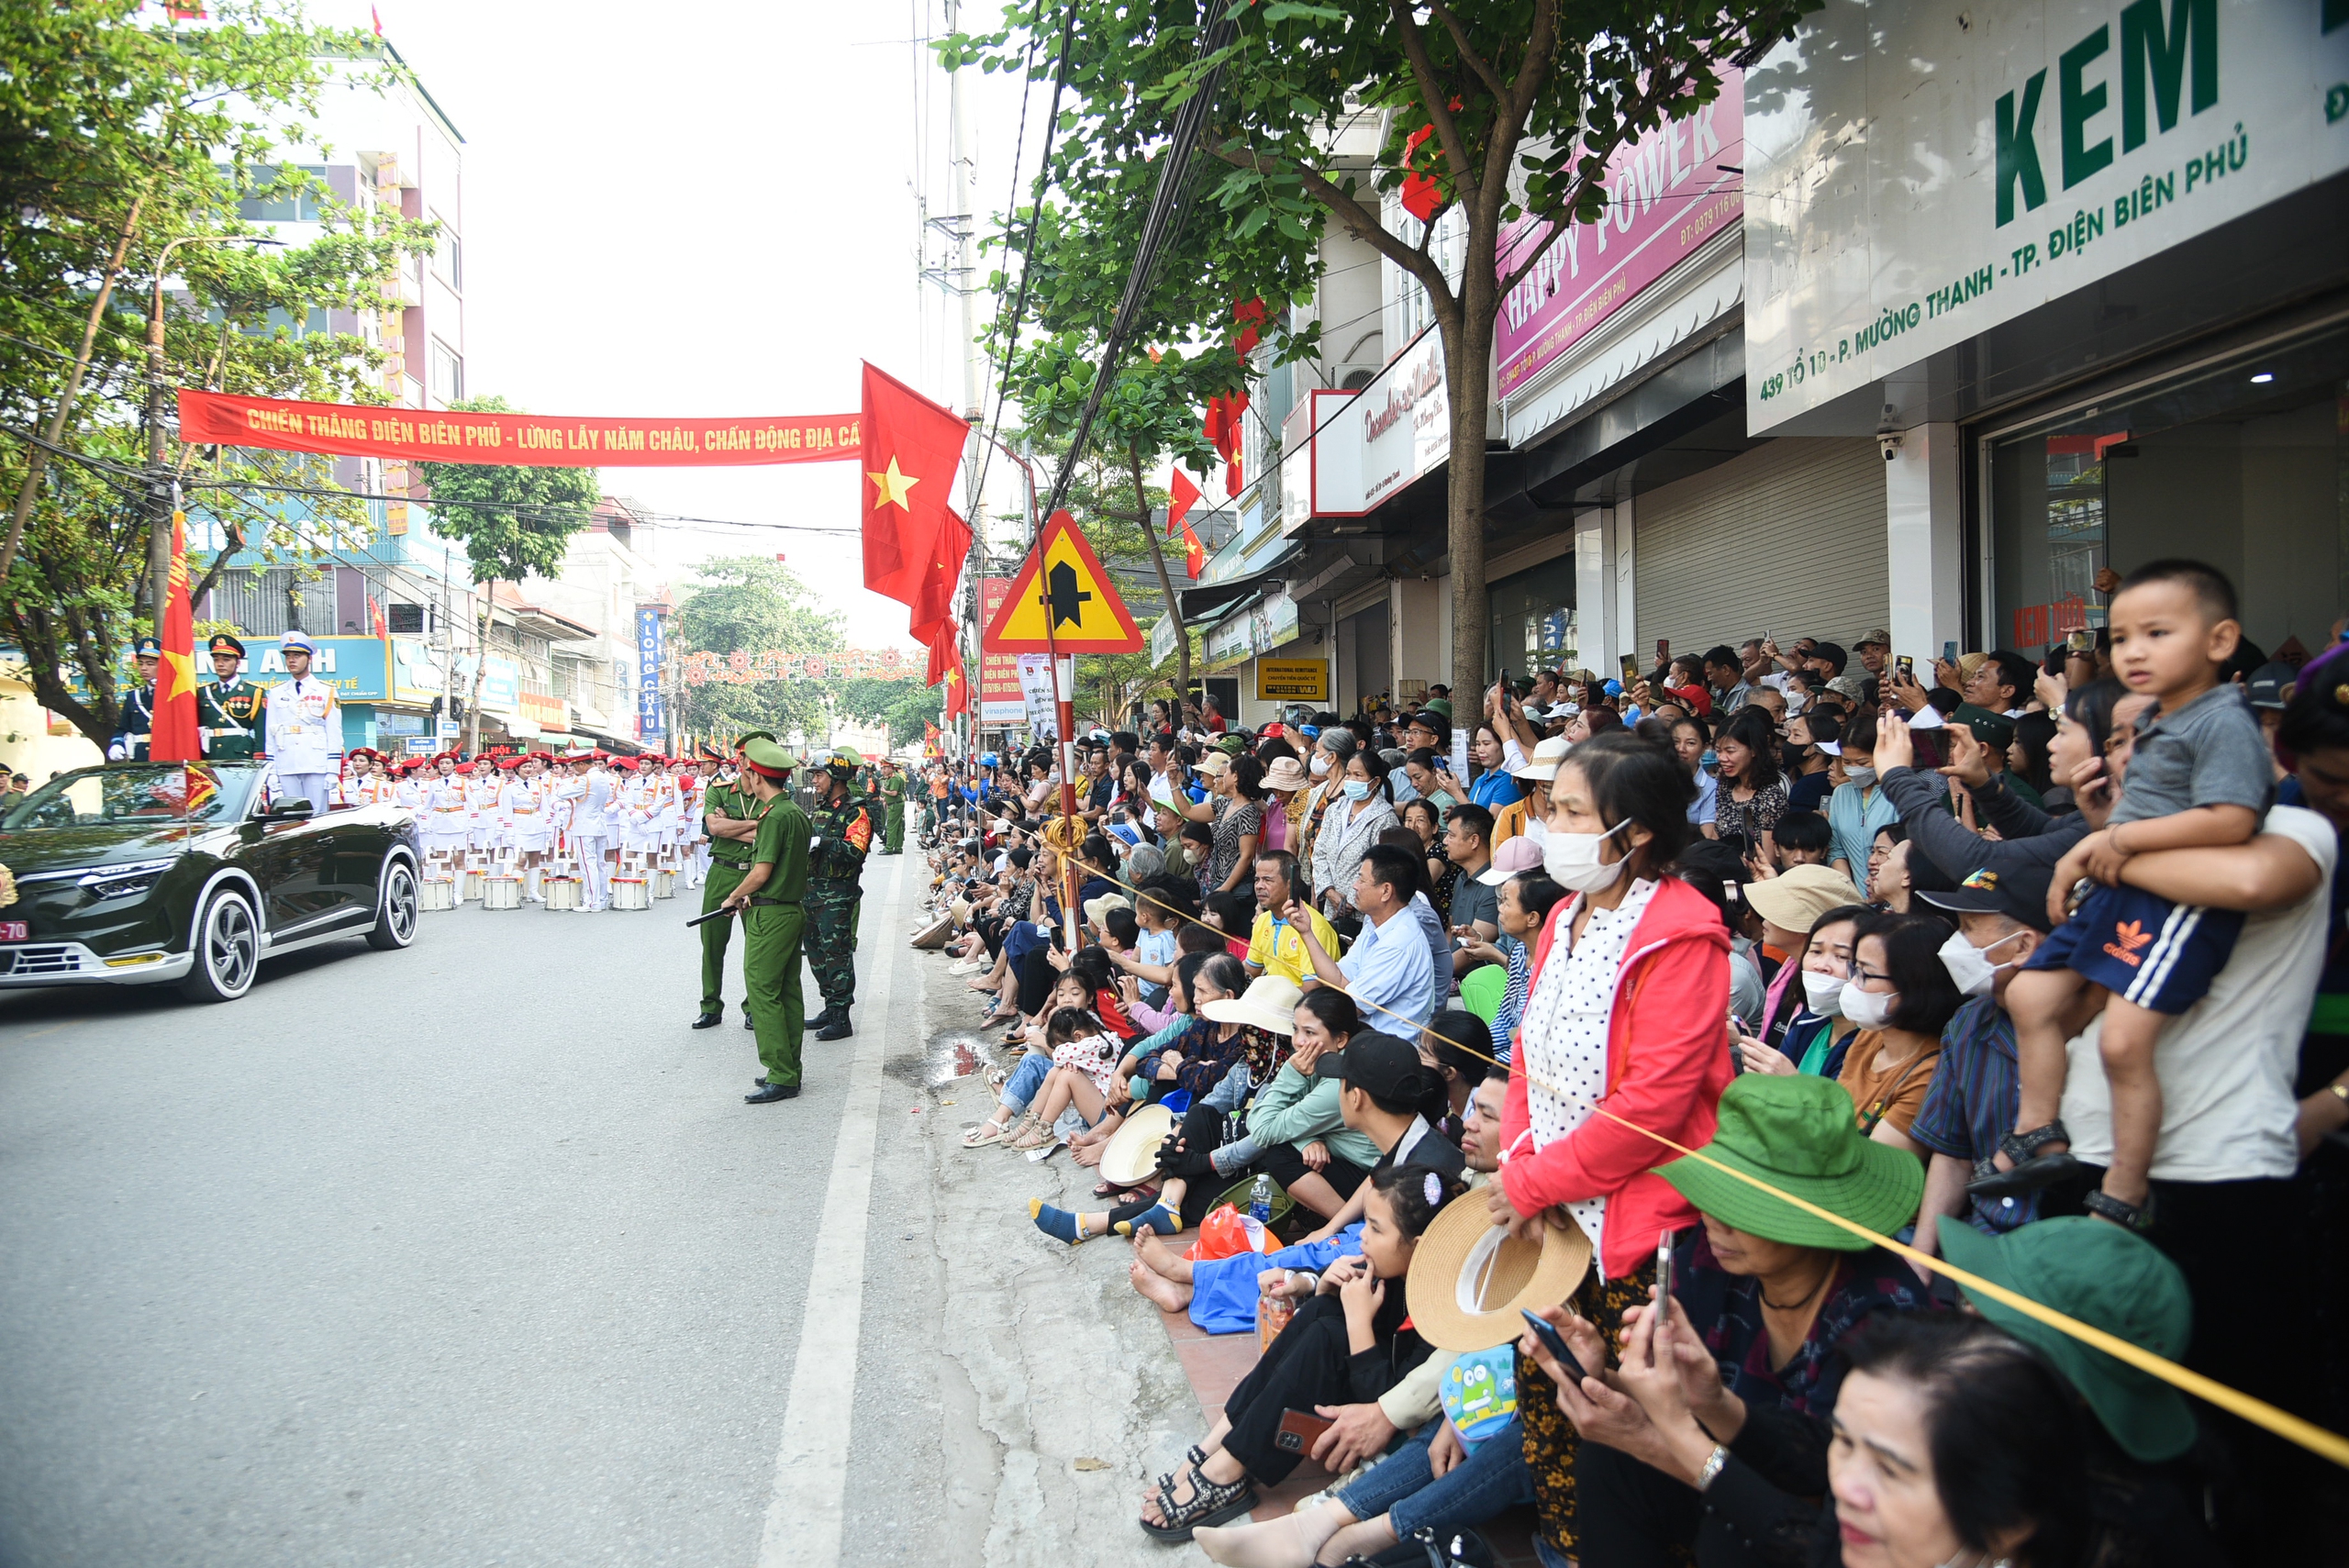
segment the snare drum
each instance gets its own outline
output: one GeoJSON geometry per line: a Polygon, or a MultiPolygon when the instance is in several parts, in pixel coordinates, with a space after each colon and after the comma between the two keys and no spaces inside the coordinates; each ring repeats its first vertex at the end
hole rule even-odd
{"type": "Polygon", "coordinates": [[[547,908],[556,910],[573,910],[579,906],[581,896],[579,880],[573,876],[552,875],[542,879],[541,886],[547,908]]]}
{"type": "Polygon", "coordinates": [[[510,875],[496,875],[486,878],[483,901],[484,909],[497,910],[518,909],[522,901],[520,878],[510,875]]]}
{"type": "Polygon", "coordinates": [[[654,899],[664,899],[675,896],[675,872],[664,867],[654,870],[651,879],[651,895],[654,899]]]}
{"type": "Polygon", "coordinates": [[[631,877],[615,877],[611,879],[611,907],[617,910],[643,910],[649,908],[651,900],[648,884],[642,876],[631,877]]]}
{"type": "Polygon", "coordinates": [[[451,878],[445,876],[425,878],[420,884],[419,906],[424,911],[444,911],[451,909],[456,906],[455,884],[451,878]]]}
{"type": "Polygon", "coordinates": [[[487,873],[480,868],[468,868],[463,873],[459,893],[463,902],[484,898],[487,873]]]}

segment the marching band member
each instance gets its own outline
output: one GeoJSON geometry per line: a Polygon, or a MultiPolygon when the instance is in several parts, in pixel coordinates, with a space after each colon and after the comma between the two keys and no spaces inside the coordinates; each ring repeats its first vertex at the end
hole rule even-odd
{"type": "Polygon", "coordinates": [[[281,639],[281,652],[289,678],[271,691],[266,707],[266,752],[286,795],[308,797],[315,811],[322,815],[332,806],[331,784],[338,770],[336,757],[341,747],[341,715],[334,688],[309,673],[317,645],[299,630],[288,630],[281,639]]]}
{"type": "Polygon", "coordinates": [[[516,769],[501,789],[500,811],[510,843],[518,854],[518,866],[525,880],[524,896],[530,901],[541,901],[540,877],[550,835],[548,800],[539,782],[543,764],[537,754],[518,758],[516,769]]]}
{"type": "Polygon", "coordinates": [[[425,817],[424,845],[427,857],[453,862],[462,858],[468,839],[471,810],[456,752],[445,751],[431,760],[434,772],[421,791],[425,817]]]}
{"type": "Polygon", "coordinates": [[[485,754],[460,773],[469,774],[464,795],[468,807],[468,846],[473,855],[485,862],[494,858],[500,838],[498,820],[499,796],[504,784],[496,758],[485,754]]]}

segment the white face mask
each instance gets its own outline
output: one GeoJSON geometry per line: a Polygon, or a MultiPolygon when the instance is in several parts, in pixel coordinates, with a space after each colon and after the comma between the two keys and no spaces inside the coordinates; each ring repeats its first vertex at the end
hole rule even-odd
{"type": "Polygon", "coordinates": [[[1346,779],[1342,785],[1342,793],[1349,801],[1359,802],[1366,799],[1371,792],[1371,785],[1364,780],[1346,779]]]}
{"type": "Polygon", "coordinates": [[[1976,948],[1961,933],[1954,933],[1939,950],[1939,955],[1954,984],[1969,998],[1991,995],[1998,971],[2011,967],[2017,961],[1998,964],[1991,963],[1986,954],[2025,934],[2017,930],[1985,948],[1976,948]]]}
{"type": "Polygon", "coordinates": [[[1805,970],[1799,973],[1807,1006],[1812,1013],[1826,1017],[1841,1016],[1842,997],[1849,982],[1843,977],[1805,970]]]}
{"type": "Polygon", "coordinates": [[[1878,1029],[1887,1027],[1898,995],[1898,992],[1876,993],[1847,984],[1840,998],[1843,1017],[1862,1029],[1878,1029]]]}
{"type": "Polygon", "coordinates": [[[1625,861],[1601,862],[1600,857],[1602,842],[1628,824],[1628,819],[1600,834],[1546,834],[1543,842],[1543,868],[1553,879],[1570,891],[1586,893],[1600,891],[1613,884],[1621,875],[1625,861]]]}
{"type": "Polygon", "coordinates": [[[1865,789],[1875,785],[1877,777],[1876,771],[1872,767],[1845,767],[1846,781],[1865,789]]]}
{"type": "Polygon", "coordinates": [[[1319,777],[1326,775],[1331,761],[1328,753],[1316,751],[1310,758],[1309,767],[1312,776],[1319,777]]]}

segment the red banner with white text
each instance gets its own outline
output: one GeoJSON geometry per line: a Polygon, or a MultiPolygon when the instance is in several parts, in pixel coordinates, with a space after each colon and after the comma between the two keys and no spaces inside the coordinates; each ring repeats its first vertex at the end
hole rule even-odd
{"type": "Polygon", "coordinates": [[[179,396],[182,441],[450,463],[588,467],[723,466],[855,460],[861,455],[860,414],[722,418],[650,419],[429,410],[252,398],[182,388],[179,396]]]}

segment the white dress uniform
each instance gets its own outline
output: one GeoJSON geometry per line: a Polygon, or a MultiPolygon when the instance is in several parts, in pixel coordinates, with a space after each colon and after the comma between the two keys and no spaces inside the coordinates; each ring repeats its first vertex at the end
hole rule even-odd
{"type": "Polygon", "coordinates": [[[551,832],[546,800],[538,783],[509,778],[501,790],[500,814],[513,847],[519,852],[542,852],[548,848],[551,832]]]}
{"type": "Polygon", "coordinates": [[[467,845],[471,808],[464,788],[466,781],[462,775],[434,776],[424,785],[425,844],[428,854],[453,857],[461,856],[467,845]]]}
{"type": "Polygon", "coordinates": [[[320,814],[331,807],[342,718],[334,688],[312,675],[288,680],[270,689],[264,727],[265,749],[279,784],[288,795],[306,796],[320,814]]]}
{"type": "Polygon", "coordinates": [[[604,858],[605,850],[612,840],[616,799],[611,774],[600,767],[595,767],[584,777],[568,781],[572,811],[569,831],[580,862],[584,897],[577,907],[584,912],[597,911],[608,906],[610,865],[604,858]]]}

